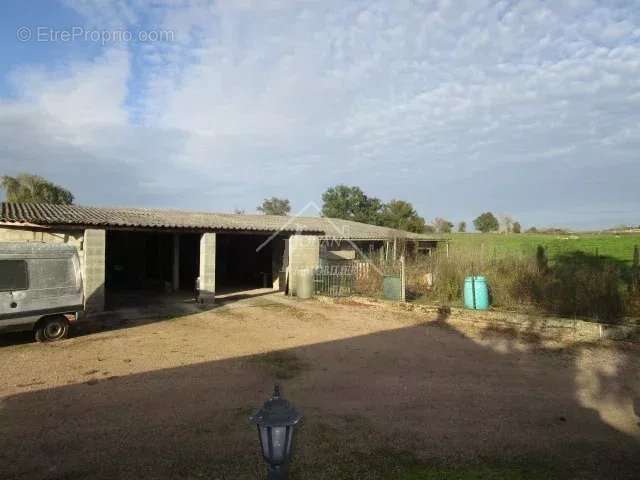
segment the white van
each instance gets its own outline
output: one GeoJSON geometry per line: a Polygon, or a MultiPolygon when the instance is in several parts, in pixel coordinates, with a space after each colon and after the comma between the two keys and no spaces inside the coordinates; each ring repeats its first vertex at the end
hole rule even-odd
{"type": "Polygon", "coordinates": [[[36,340],[43,342],[59,340],[67,336],[70,324],[76,321],[84,308],[83,288],[81,270],[78,254],[74,247],[63,244],[51,244],[31,242],[24,243],[0,242],[0,332],[33,330],[36,340]]]}

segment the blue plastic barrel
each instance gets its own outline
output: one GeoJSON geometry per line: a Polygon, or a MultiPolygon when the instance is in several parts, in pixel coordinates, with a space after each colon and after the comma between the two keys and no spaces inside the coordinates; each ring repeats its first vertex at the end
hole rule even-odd
{"type": "Polygon", "coordinates": [[[464,288],[464,302],[465,308],[479,310],[485,310],[489,308],[489,293],[487,281],[484,276],[465,277],[464,288]]]}

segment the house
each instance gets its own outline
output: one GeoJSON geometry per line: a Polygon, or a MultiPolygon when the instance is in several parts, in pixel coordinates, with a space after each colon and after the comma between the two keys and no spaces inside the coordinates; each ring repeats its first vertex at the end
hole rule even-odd
{"type": "Polygon", "coordinates": [[[353,259],[368,252],[389,256],[399,254],[399,249],[428,251],[436,247],[438,240],[423,235],[344,220],[325,218],[235,214],[135,208],[86,207],[77,205],[0,203],[0,241],[64,242],[76,247],[81,257],[87,312],[103,311],[110,294],[125,291],[193,291],[198,276],[202,301],[213,301],[218,290],[264,286],[295,292],[295,275],[286,276],[279,273],[317,267],[321,262],[353,259]]]}

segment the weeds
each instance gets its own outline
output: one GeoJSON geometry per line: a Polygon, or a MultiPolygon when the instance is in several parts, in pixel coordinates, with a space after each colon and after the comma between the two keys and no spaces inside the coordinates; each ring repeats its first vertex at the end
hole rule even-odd
{"type": "Polygon", "coordinates": [[[640,292],[636,285],[639,268],[611,257],[577,252],[564,253],[549,261],[544,248],[538,248],[535,255],[487,256],[476,250],[458,250],[455,255],[446,256],[443,252],[437,252],[434,256],[413,258],[407,263],[407,289],[409,298],[434,301],[447,306],[457,306],[462,304],[464,278],[471,275],[482,275],[486,277],[490,286],[492,305],[509,309],[532,311],[570,317],[582,317],[614,323],[621,321],[624,316],[637,317],[640,313],[640,292]],[[432,284],[428,285],[421,279],[427,271],[432,274],[432,284]]]}

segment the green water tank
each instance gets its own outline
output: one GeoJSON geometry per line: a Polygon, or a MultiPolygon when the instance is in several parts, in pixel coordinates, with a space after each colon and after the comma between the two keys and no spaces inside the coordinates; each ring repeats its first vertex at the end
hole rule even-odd
{"type": "Polygon", "coordinates": [[[484,310],[488,309],[490,304],[488,284],[485,277],[481,276],[471,276],[465,278],[464,287],[464,302],[465,308],[477,310],[484,310]]]}
{"type": "Polygon", "coordinates": [[[383,296],[385,299],[396,300],[398,301],[402,299],[401,291],[402,285],[400,275],[383,275],[383,296]]]}

